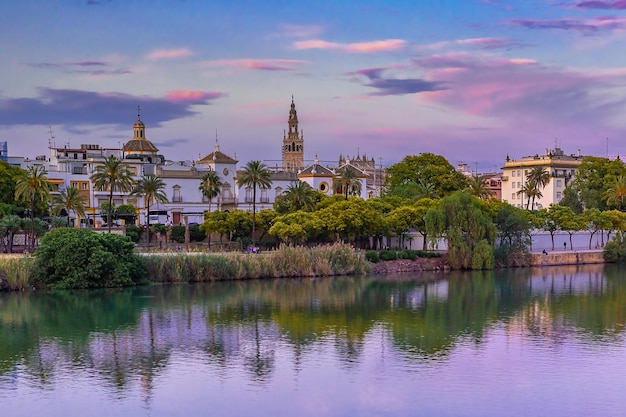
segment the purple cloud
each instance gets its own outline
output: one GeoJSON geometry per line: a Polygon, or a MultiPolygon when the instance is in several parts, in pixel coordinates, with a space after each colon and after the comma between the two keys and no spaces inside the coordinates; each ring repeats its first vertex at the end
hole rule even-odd
{"type": "Polygon", "coordinates": [[[575,4],[575,8],[592,9],[603,9],[622,10],[626,10],[626,0],[588,0],[586,1],[581,1],[575,4]]]}
{"type": "Polygon", "coordinates": [[[376,96],[399,95],[414,94],[424,92],[440,91],[446,89],[444,83],[432,82],[420,78],[404,79],[386,78],[381,74],[389,68],[369,68],[361,69],[349,75],[362,75],[370,80],[362,85],[379,90],[369,95],[376,96]]]}
{"type": "Polygon", "coordinates": [[[141,106],[142,112],[150,122],[151,126],[158,126],[167,121],[188,117],[197,113],[190,108],[195,105],[208,105],[212,101],[227,95],[220,92],[208,92],[179,90],[168,93],[166,97],[135,96],[119,93],[102,93],[87,91],[40,88],[38,97],[32,98],[14,98],[0,97],[0,126],[25,125],[65,125],[69,126],[102,125],[126,125],[128,120],[133,118],[136,106],[141,106]]]}
{"type": "Polygon", "coordinates": [[[107,63],[99,61],[84,61],[82,62],[50,63],[49,62],[33,63],[25,63],[24,65],[34,68],[41,69],[47,69],[59,71],[70,74],[79,74],[102,75],[108,74],[117,75],[129,74],[133,72],[129,70],[119,69],[115,70],[99,69],[95,70],[83,68],[90,68],[95,67],[102,68],[110,66],[107,63]]]}
{"type": "Polygon", "coordinates": [[[589,19],[554,19],[550,20],[528,19],[516,19],[508,21],[509,25],[522,27],[530,29],[551,29],[571,31],[577,31],[586,34],[594,34],[603,30],[626,29],[626,17],[606,16],[603,17],[597,17],[589,19]]]}

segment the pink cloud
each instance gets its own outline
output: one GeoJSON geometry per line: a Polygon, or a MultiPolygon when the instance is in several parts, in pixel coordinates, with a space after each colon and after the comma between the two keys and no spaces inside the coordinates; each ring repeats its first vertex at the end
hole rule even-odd
{"type": "Polygon", "coordinates": [[[205,62],[204,65],[211,67],[222,67],[237,68],[270,71],[293,71],[299,68],[298,67],[307,63],[307,61],[282,59],[241,59],[237,60],[218,60],[205,62]]]}
{"type": "Polygon", "coordinates": [[[588,72],[546,65],[530,59],[499,59],[485,56],[457,55],[452,60],[439,56],[421,58],[413,61],[417,69],[422,71],[431,82],[447,86],[436,94],[422,95],[422,99],[438,103],[471,115],[496,118],[501,121],[522,126],[529,123],[545,123],[574,125],[583,124],[600,125],[607,123],[626,110],[626,100],[613,93],[626,82],[626,76],[620,71],[588,72]]]}
{"type": "Polygon", "coordinates": [[[225,94],[220,92],[209,92],[189,90],[175,90],[169,91],[166,95],[166,99],[173,102],[201,102],[215,99],[226,96],[225,94]]]}
{"type": "Polygon", "coordinates": [[[395,50],[402,48],[407,44],[407,40],[397,39],[377,40],[373,41],[356,43],[336,43],[317,39],[315,40],[311,40],[295,42],[293,44],[296,49],[323,49],[338,50],[353,53],[367,53],[384,51],[395,50]]]}
{"type": "Polygon", "coordinates": [[[185,47],[181,49],[167,50],[164,49],[156,50],[147,55],[147,58],[152,60],[167,59],[171,59],[182,58],[190,56],[194,53],[185,47]]]}

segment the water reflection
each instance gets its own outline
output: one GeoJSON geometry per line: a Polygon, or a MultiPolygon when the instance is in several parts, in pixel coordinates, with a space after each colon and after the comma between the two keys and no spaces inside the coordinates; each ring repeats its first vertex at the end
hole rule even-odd
{"type": "Polygon", "coordinates": [[[351,375],[364,373],[362,368],[375,361],[366,378],[393,388],[397,377],[419,365],[421,374],[433,364],[455,362],[461,351],[493,349],[490,338],[501,335],[508,345],[513,339],[556,346],[583,340],[586,346],[623,347],[626,306],[626,280],[617,267],[587,266],[569,267],[433,274],[242,282],[150,287],[117,290],[49,293],[7,294],[0,296],[0,400],[9,400],[27,415],[37,411],[39,396],[45,391],[61,397],[64,385],[71,392],[78,377],[91,390],[80,395],[133,402],[136,395],[146,410],[159,411],[157,396],[173,380],[188,384],[186,377],[203,368],[202,384],[242,385],[286,395],[293,394],[310,375],[320,371],[351,375]]]}

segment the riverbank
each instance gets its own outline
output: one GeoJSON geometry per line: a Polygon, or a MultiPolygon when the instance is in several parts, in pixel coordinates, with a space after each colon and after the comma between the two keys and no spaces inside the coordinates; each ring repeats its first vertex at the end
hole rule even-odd
{"type": "Polygon", "coordinates": [[[530,266],[544,266],[567,265],[575,265],[594,264],[605,263],[602,249],[595,250],[581,250],[549,251],[531,254],[530,262],[530,266]]]}

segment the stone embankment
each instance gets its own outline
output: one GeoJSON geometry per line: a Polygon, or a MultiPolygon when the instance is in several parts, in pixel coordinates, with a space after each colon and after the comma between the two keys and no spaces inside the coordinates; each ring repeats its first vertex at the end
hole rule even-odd
{"type": "Polygon", "coordinates": [[[593,264],[604,263],[603,250],[599,249],[600,250],[579,250],[557,251],[542,253],[535,253],[531,254],[531,259],[530,266],[542,266],[565,265],[572,265],[593,264]]]}

